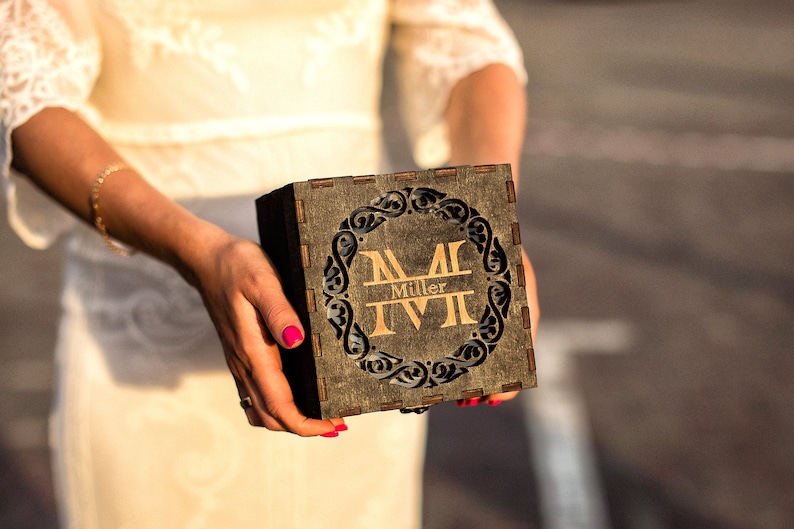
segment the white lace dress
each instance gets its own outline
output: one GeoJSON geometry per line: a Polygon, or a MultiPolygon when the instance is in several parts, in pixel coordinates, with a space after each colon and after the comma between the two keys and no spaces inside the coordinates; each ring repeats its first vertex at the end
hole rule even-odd
{"type": "Polygon", "coordinates": [[[11,225],[31,247],[45,247],[62,234],[67,237],[67,267],[57,356],[59,380],[52,424],[56,479],[64,525],[74,529],[223,528],[407,528],[419,526],[425,418],[390,412],[349,418],[350,431],[334,439],[306,439],[250,427],[244,417],[218,341],[198,295],[172,271],[142,254],[123,260],[106,249],[97,233],[72,219],[11,168],[10,132],[45,106],[62,106],[81,112],[150,182],[197,213],[240,235],[256,239],[253,198],[290,181],[318,177],[371,173],[382,169],[379,106],[382,58],[390,41],[397,52],[406,120],[418,164],[441,165],[448,150],[442,116],[451,85],[464,75],[494,61],[510,64],[523,78],[521,55],[509,30],[489,1],[479,0],[0,0],[0,165],[11,225]]]}

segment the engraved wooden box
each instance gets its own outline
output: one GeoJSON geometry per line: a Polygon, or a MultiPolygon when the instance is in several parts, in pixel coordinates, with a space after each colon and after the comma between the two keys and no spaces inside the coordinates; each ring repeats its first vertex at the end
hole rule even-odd
{"type": "Polygon", "coordinates": [[[304,343],[295,350],[281,350],[284,369],[300,409],[309,417],[328,418],[391,410],[420,410],[437,403],[535,387],[536,377],[515,204],[516,197],[509,165],[458,167],[401,173],[320,179],[290,184],[257,199],[256,204],[261,243],[281,275],[286,294],[297,311],[307,334],[304,343]]]}

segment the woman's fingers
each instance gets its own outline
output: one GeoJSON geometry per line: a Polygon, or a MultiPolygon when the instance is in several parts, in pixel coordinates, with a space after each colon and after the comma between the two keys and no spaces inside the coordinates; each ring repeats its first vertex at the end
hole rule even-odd
{"type": "Polygon", "coordinates": [[[344,421],[317,420],[308,418],[297,408],[289,385],[283,372],[278,344],[286,348],[296,348],[303,340],[304,332],[297,315],[285,296],[277,274],[271,262],[256,243],[230,237],[220,241],[215,252],[210,252],[203,266],[196,267],[201,273],[197,275],[205,302],[221,337],[229,368],[236,382],[241,405],[250,424],[277,431],[288,431],[302,436],[337,435],[336,427],[344,421]]]}
{"type": "Polygon", "coordinates": [[[472,407],[481,404],[486,404],[490,406],[496,406],[506,401],[514,399],[518,394],[518,392],[509,392],[505,393],[497,393],[474,399],[464,399],[456,401],[456,405],[459,407],[472,407]]]}
{"type": "Polygon", "coordinates": [[[325,420],[310,419],[301,413],[295,404],[289,385],[280,369],[276,368],[272,365],[260,367],[254,364],[252,373],[246,372],[237,383],[242,406],[251,426],[261,426],[274,431],[286,431],[302,436],[312,436],[336,434],[344,423],[343,419],[325,420]],[[259,369],[263,370],[260,377],[259,369]]]}
{"type": "Polygon", "coordinates": [[[260,404],[256,399],[256,393],[249,385],[238,382],[238,393],[240,397],[240,404],[248,421],[251,426],[262,427],[267,427],[259,411],[260,404]]]}
{"type": "MultiPolygon", "coordinates": [[[[531,328],[532,339],[534,344],[540,312],[538,300],[535,274],[531,263],[525,252],[522,250],[522,259],[524,267],[526,291],[528,304],[530,312],[531,328]]],[[[483,403],[493,406],[497,406],[503,402],[514,399],[518,394],[518,392],[509,392],[505,393],[497,393],[474,399],[467,399],[455,401],[458,407],[471,407],[483,403]]]]}
{"type": "Polygon", "coordinates": [[[307,418],[296,406],[291,389],[281,369],[272,363],[266,363],[259,364],[254,360],[251,378],[253,388],[260,396],[257,408],[261,415],[266,427],[272,430],[285,430],[301,436],[312,436],[325,434],[335,431],[335,426],[331,421],[311,419],[307,418]]]}
{"type": "Polygon", "coordinates": [[[525,282],[525,286],[531,323],[531,334],[534,343],[536,336],[537,327],[540,317],[540,309],[539,305],[536,278],[533,266],[525,251],[522,248],[522,262],[524,270],[525,282]]]}
{"type": "Polygon", "coordinates": [[[304,331],[297,314],[284,293],[277,271],[267,255],[266,256],[256,244],[256,248],[249,249],[258,255],[248,257],[259,261],[255,275],[249,278],[249,283],[244,294],[249,303],[255,307],[261,318],[261,322],[268,331],[270,336],[282,346],[288,349],[296,347],[302,343],[304,338],[304,331]]]}

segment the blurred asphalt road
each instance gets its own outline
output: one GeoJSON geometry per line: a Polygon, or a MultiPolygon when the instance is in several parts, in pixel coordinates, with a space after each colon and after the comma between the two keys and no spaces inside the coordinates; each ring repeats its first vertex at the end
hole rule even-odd
{"type": "MultiPolygon", "coordinates": [[[[425,485],[425,529],[629,528],[634,529],[786,529],[794,526],[794,186],[794,3],[786,1],[566,1],[502,0],[497,2],[523,45],[529,71],[530,125],[523,159],[521,196],[522,238],[537,270],[543,314],[536,351],[540,387],[496,408],[440,406],[432,410],[425,485]],[[569,445],[582,448],[590,504],[603,507],[603,519],[561,524],[577,502],[566,496],[578,483],[550,487],[554,464],[574,464],[573,458],[551,456],[569,445]],[[550,438],[548,424],[568,424],[567,437],[550,438]],[[615,339],[614,328],[626,330],[626,339],[615,339]]],[[[0,529],[52,529],[54,510],[47,460],[46,421],[52,378],[51,353],[57,316],[59,249],[39,252],[24,248],[3,223],[0,238],[0,529]]],[[[384,109],[394,168],[410,167],[393,105],[393,93],[387,90],[384,109]]]]}

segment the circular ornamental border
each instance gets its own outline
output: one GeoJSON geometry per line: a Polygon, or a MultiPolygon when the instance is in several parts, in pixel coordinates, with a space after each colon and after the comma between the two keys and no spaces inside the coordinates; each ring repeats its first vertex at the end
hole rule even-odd
{"type": "Polygon", "coordinates": [[[388,191],[373,199],[369,205],[355,209],[342,223],[332,242],[331,255],[328,256],[324,270],[323,300],[327,311],[327,318],[335,332],[337,340],[341,340],[345,353],[362,370],[377,379],[408,388],[430,388],[450,382],[467,373],[469,369],[483,363],[496,346],[503,333],[511,298],[511,281],[507,256],[493,232],[488,221],[463,201],[431,188],[419,187],[388,191]],[[354,312],[346,294],[350,285],[348,269],[357,252],[359,239],[387,221],[414,212],[441,220],[465,230],[467,240],[474,244],[482,258],[483,267],[489,279],[487,304],[479,320],[478,331],[449,355],[425,362],[399,358],[376,347],[356,321],[354,312]]]}

